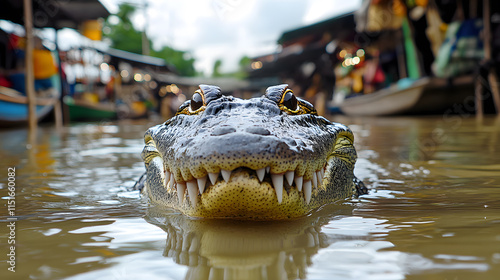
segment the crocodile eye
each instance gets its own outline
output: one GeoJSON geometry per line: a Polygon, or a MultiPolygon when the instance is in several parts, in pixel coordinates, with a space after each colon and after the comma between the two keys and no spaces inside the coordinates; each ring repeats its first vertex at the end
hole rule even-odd
{"type": "Polygon", "coordinates": [[[191,100],[185,102],[180,106],[175,115],[195,115],[199,114],[204,111],[206,104],[206,102],[204,94],[200,88],[199,90],[195,91],[191,99],[191,100]]]}
{"type": "Polygon", "coordinates": [[[288,90],[284,93],[281,104],[283,105],[290,110],[295,111],[298,109],[298,103],[296,98],[291,90],[288,90]]]}
{"type": "Polygon", "coordinates": [[[199,92],[195,92],[192,97],[190,103],[190,109],[191,111],[195,111],[199,109],[203,106],[203,99],[200,93],[199,92]]]}

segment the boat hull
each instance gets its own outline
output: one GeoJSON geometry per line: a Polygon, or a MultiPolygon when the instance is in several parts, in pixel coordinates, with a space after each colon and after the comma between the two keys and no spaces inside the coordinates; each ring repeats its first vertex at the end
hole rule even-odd
{"type": "MultiPolygon", "coordinates": [[[[0,127],[25,126],[28,122],[28,98],[22,95],[16,91],[8,88],[0,87],[0,127]]],[[[53,97],[36,98],[36,118],[38,122],[51,112],[57,102],[59,97],[57,92],[53,92],[53,97]]]]}
{"type": "Polygon", "coordinates": [[[378,116],[391,115],[414,114],[429,114],[442,113],[451,108],[455,104],[460,104],[465,102],[474,95],[472,79],[466,78],[450,85],[447,80],[432,78],[424,78],[414,82],[412,85],[406,88],[399,88],[397,84],[390,87],[373,93],[345,99],[339,107],[344,114],[352,116],[378,116]]]}
{"type": "Polygon", "coordinates": [[[117,114],[114,105],[108,104],[93,104],[89,102],[67,98],[65,98],[65,103],[69,109],[69,116],[71,121],[97,121],[110,120],[117,119],[117,114]]]}

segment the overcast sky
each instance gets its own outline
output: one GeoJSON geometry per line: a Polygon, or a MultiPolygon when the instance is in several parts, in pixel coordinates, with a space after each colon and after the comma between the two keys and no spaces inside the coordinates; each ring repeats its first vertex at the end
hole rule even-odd
{"type": "Polygon", "coordinates": [[[236,69],[240,58],[244,55],[252,57],[273,52],[277,47],[276,41],[283,32],[355,10],[360,6],[361,0],[212,0],[100,0],[111,13],[117,12],[119,4],[125,2],[134,4],[139,8],[133,20],[137,28],[142,28],[146,23],[148,36],[154,42],[153,47],[158,48],[165,44],[181,50],[189,51],[196,59],[196,69],[210,75],[215,60],[223,59],[222,71],[231,71],[236,69]],[[146,12],[141,8],[147,3],[146,12]]]}
{"type": "Polygon", "coordinates": [[[178,49],[190,51],[196,60],[195,68],[209,75],[216,59],[223,59],[222,71],[236,70],[239,59],[244,55],[252,57],[276,51],[276,42],[282,32],[313,23],[341,14],[355,10],[360,6],[361,0],[210,0],[154,0],[126,0],[100,0],[112,13],[117,11],[119,2],[135,3],[140,7],[147,2],[147,21],[144,16],[144,10],[138,10],[137,14],[133,20],[140,29],[146,24],[147,28],[147,33],[154,43],[153,47],[158,48],[163,45],[169,45],[178,49]]]}

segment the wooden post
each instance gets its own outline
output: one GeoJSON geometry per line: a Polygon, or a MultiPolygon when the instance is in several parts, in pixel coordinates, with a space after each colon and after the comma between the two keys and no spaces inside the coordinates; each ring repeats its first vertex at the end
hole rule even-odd
{"type": "Polygon", "coordinates": [[[53,108],[54,112],[55,124],[57,128],[61,128],[62,127],[65,120],[64,116],[63,115],[63,105],[64,107],[63,99],[66,93],[65,84],[63,80],[66,77],[63,77],[62,70],[62,64],[58,42],[59,37],[58,36],[58,32],[57,28],[54,28],[55,36],[55,47],[57,56],[58,68],[58,74],[60,78],[60,88],[61,90],[59,99],[56,101],[53,108]]]}
{"type": "Polygon", "coordinates": [[[495,73],[495,69],[491,69],[488,75],[488,79],[490,87],[493,97],[496,110],[498,116],[499,115],[500,117],[500,88],[497,75],[495,73]]]}
{"type": "Polygon", "coordinates": [[[63,124],[62,108],[62,104],[58,99],[55,103],[53,108],[54,112],[55,124],[56,128],[62,128],[63,124]]]}
{"type": "Polygon", "coordinates": [[[148,17],[147,13],[148,3],[146,0],[144,0],[144,7],[143,5],[144,17],[145,21],[144,28],[142,34],[142,54],[148,56],[149,56],[150,52],[150,49],[149,40],[148,40],[146,31],[148,24],[148,17]]]}
{"type": "MultiPolygon", "coordinates": [[[[483,10],[484,32],[484,45],[485,61],[491,61],[491,30],[490,7],[490,0],[483,0],[483,10]]],[[[496,70],[495,67],[490,67],[488,74],[488,78],[490,89],[492,93],[495,107],[497,112],[500,116],[500,91],[497,77],[495,73],[496,70]]]]}
{"type": "Polygon", "coordinates": [[[484,39],[484,57],[486,61],[490,60],[491,58],[491,34],[490,19],[489,0],[484,0],[483,3],[483,9],[484,39]]]}
{"type": "Polygon", "coordinates": [[[33,19],[32,4],[32,0],[24,0],[24,19],[26,35],[25,65],[25,82],[26,92],[28,99],[28,114],[29,130],[36,130],[37,126],[36,105],[36,98],[34,84],[33,54],[34,41],[33,38],[33,19]]]}
{"type": "Polygon", "coordinates": [[[483,88],[482,83],[482,78],[480,74],[479,74],[475,81],[475,101],[476,113],[476,117],[480,119],[483,117],[483,107],[482,92],[483,88]]]}

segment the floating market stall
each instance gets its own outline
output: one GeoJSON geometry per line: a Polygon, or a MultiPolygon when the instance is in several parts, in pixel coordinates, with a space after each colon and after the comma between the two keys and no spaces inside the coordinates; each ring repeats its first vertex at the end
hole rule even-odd
{"type": "Polygon", "coordinates": [[[157,87],[158,83],[155,78],[158,73],[169,73],[174,70],[160,58],[146,56],[110,48],[102,49],[85,47],[71,50],[66,53],[64,62],[65,68],[74,76],[74,81],[70,82],[70,94],[63,100],[69,108],[71,121],[94,121],[111,119],[138,118],[145,117],[157,111],[158,107],[157,87]]]}
{"type": "Polygon", "coordinates": [[[340,105],[341,111],[347,115],[358,116],[375,116],[390,115],[413,114],[431,114],[439,112],[445,112],[451,105],[462,103],[467,98],[472,96],[472,77],[468,76],[457,80],[450,84],[444,79],[424,77],[414,81],[409,79],[402,79],[386,88],[381,89],[371,94],[367,94],[345,99],[340,105]],[[451,96],[449,92],[455,92],[451,96]]]}
{"type": "Polygon", "coordinates": [[[496,1],[372,0],[365,0],[358,12],[339,16],[283,33],[278,42],[282,46],[278,52],[254,58],[249,71],[251,78],[275,76],[292,87],[300,95],[312,102],[320,109],[326,104],[330,112],[343,112],[349,115],[441,114],[458,104],[462,104],[474,97],[474,88],[476,88],[477,104],[492,108],[492,99],[500,109],[500,99],[494,70],[498,70],[500,41],[487,38],[490,33],[500,34],[500,24],[491,22],[491,17],[482,14],[500,14],[500,2],[496,1]],[[495,43],[499,46],[492,46],[491,60],[486,47],[495,43]],[[487,32],[489,23],[495,31],[487,32]],[[490,74],[485,77],[486,67],[490,74]],[[486,34],[484,41],[480,34],[486,34]]]}
{"type": "MultiPolygon", "coordinates": [[[[22,125],[28,123],[28,97],[21,93],[11,88],[0,86],[0,127],[10,127],[22,125]]],[[[51,112],[54,106],[58,102],[60,91],[56,90],[52,90],[47,93],[45,97],[37,97],[35,104],[36,120],[39,121],[51,112]]]]}
{"type": "MultiPolygon", "coordinates": [[[[479,68],[484,58],[484,46],[491,43],[482,41],[483,23],[490,19],[483,21],[481,11],[482,1],[456,1],[453,6],[438,6],[434,0],[424,1],[383,0],[379,1],[365,1],[356,18],[357,33],[366,38],[370,35],[377,34],[369,43],[364,46],[365,49],[375,48],[377,53],[372,55],[372,59],[358,65],[351,63],[354,57],[346,56],[338,67],[346,68],[353,73],[363,72],[361,87],[351,86],[350,90],[344,92],[346,98],[339,98],[337,103],[341,111],[350,115],[434,114],[452,110],[453,106],[462,104],[473,98],[474,92],[474,83],[481,79],[479,68]],[[380,45],[387,43],[376,36],[395,32],[396,41],[401,45],[393,47],[400,74],[391,78],[387,68],[382,67],[379,61],[383,60],[380,45]],[[391,15],[388,20],[380,21],[381,14],[391,15]],[[377,67],[370,67],[374,60],[377,67]],[[443,8],[448,14],[442,13],[443,8]]],[[[482,100],[478,100],[478,105],[482,105],[482,100]]]]}
{"type": "MultiPolygon", "coordinates": [[[[76,28],[98,22],[94,21],[102,17],[106,17],[110,14],[98,0],[48,1],[50,2],[26,0],[22,1],[14,0],[3,1],[0,11],[0,19],[6,20],[26,26],[26,38],[12,40],[16,36],[0,30],[0,54],[3,58],[0,62],[0,79],[2,88],[0,95],[2,114],[0,118],[0,125],[22,125],[28,123],[28,115],[32,115],[29,122],[31,128],[54,108],[56,116],[56,124],[61,118],[61,99],[64,93],[61,75],[58,53],[57,38],[57,30],[64,28],[76,28]],[[37,38],[33,36],[32,28],[53,28],[56,34],[55,49],[48,49],[40,42],[37,47],[37,38]],[[55,63],[56,72],[47,71],[55,63]],[[50,75],[37,77],[37,73],[50,73],[50,75]],[[24,41],[23,46],[17,45],[17,41],[24,41]]],[[[96,35],[90,33],[85,35],[96,35]]]]}

